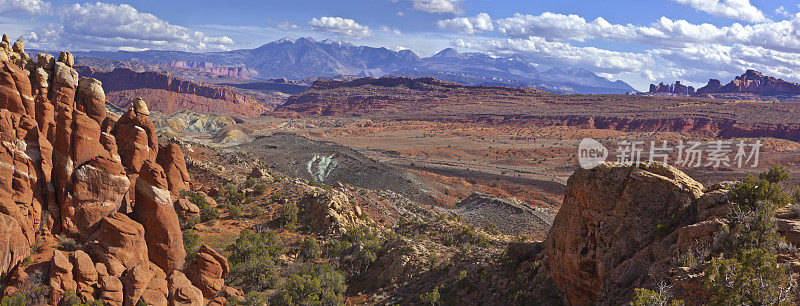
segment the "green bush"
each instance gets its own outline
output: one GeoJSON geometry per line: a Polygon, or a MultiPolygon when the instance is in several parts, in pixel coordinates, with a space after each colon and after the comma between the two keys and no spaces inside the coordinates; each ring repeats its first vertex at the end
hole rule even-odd
{"type": "Polygon", "coordinates": [[[230,272],[226,280],[233,285],[242,287],[246,291],[262,291],[267,289],[274,288],[278,280],[277,270],[274,263],[277,257],[283,254],[285,250],[284,245],[273,231],[266,231],[258,233],[245,229],[240,232],[234,243],[227,248],[230,253],[229,260],[230,272]]]}
{"type": "Polygon", "coordinates": [[[3,297],[0,301],[0,306],[24,306],[29,305],[27,301],[26,297],[23,293],[19,292],[13,295],[3,297]]]}
{"type": "Polygon", "coordinates": [[[200,247],[199,236],[196,231],[190,229],[182,231],[182,237],[185,251],[187,255],[186,260],[187,264],[192,261],[200,247]]]}
{"type": "Polygon", "coordinates": [[[101,306],[103,305],[102,301],[94,300],[90,300],[85,303],[82,302],[80,298],[76,295],[75,291],[69,290],[63,294],[61,299],[58,304],[60,306],[101,306]]]}
{"type": "Polygon", "coordinates": [[[242,217],[243,211],[242,207],[229,204],[225,204],[227,205],[225,207],[228,213],[228,218],[231,219],[239,219],[242,217]]]}
{"type": "Polygon", "coordinates": [[[226,203],[233,205],[241,205],[244,200],[245,196],[241,192],[238,186],[234,184],[225,184],[222,189],[222,193],[225,199],[226,203]]]}
{"type": "Polygon", "coordinates": [[[303,242],[301,246],[300,255],[303,259],[308,260],[315,260],[320,258],[322,250],[316,239],[313,237],[307,237],[303,242]]]}
{"type": "Polygon", "coordinates": [[[227,301],[229,306],[269,306],[270,304],[269,297],[268,299],[267,295],[261,292],[254,291],[252,292],[248,292],[245,296],[245,300],[239,300],[234,296],[229,297],[227,301]]]}
{"type": "Polygon", "coordinates": [[[630,305],[633,306],[651,306],[655,305],[672,306],[681,306],[685,303],[681,300],[670,299],[672,298],[664,292],[660,291],[655,291],[647,289],[637,288],[635,291],[634,297],[630,305]]]}
{"type": "Polygon", "coordinates": [[[424,293],[420,295],[420,300],[421,304],[426,305],[435,306],[440,304],[441,297],[439,291],[440,286],[435,287],[435,288],[428,292],[424,293]]]}
{"type": "Polygon", "coordinates": [[[725,259],[713,259],[704,273],[704,281],[706,285],[713,293],[711,302],[716,305],[792,305],[790,278],[785,269],[778,265],[774,256],[769,250],[761,249],[745,250],[739,258],[725,259]]]}
{"type": "Polygon", "coordinates": [[[283,205],[280,210],[280,220],[284,225],[289,224],[294,224],[298,219],[299,208],[297,206],[295,202],[290,202],[283,205]]]}
{"type": "Polygon", "coordinates": [[[186,198],[191,202],[196,205],[197,205],[200,210],[200,222],[206,222],[220,218],[219,217],[219,212],[207,202],[204,194],[198,192],[182,191],[182,196],[186,198]]]}
{"type": "Polygon", "coordinates": [[[343,304],[344,294],[347,288],[345,275],[329,264],[325,263],[323,264],[312,264],[302,267],[299,272],[289,275],[285,283],[275,296],[276,304],[285,305],[339,305],[343,304]]]}

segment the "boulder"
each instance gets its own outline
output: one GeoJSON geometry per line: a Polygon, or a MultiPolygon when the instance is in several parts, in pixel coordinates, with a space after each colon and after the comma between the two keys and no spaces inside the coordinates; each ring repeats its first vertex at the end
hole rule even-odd
{"type": "Polygon", "coordinates": [[[70,258],[74,268],[73,272],[77,285],[77,295],[83,299],[94,299],[95,290],[98,280],[98,274],[94,264],[88,254],[81,250],[72,251],[70,258]]]}
{"type": "Polygon", "coordinates": [[[186,305],[187,306],[201,306],[205,305],[205,302],[202,291],[193,285],[185,275],[179,271],[176,271],[170,275],[168,279],[169,287],[169,294],[168,301],[170,306],[186,305]]]}
{"type": "Polygon", "coordinates": [[[190,177],[186,167],[184,155],[179,145],[175,143],[169,143],[160,147],[157,157],[157,163],[162,166],[166,175],[169,189],[174,195],[179,195],[181,191],[188,190],[189,188],[190,177]]]}
{"type": "Polygon", "coordinates": [[[60,301],[65,291],[77,291],[77,284],[73,276],[73,265],[62,251],[55,250],[50,263],[50,277],[49,282],[50,290],[50,303],[60,301]]]}
{"type": "Polygon", "coordinates": [[[77,93],[77,99],[76,103],[77,109],[85,113],[100,125],[102,125],[106,117],[105,98],[105,94],[103,90],[101,82],[93,78],[83,77],[79,79],[77,93]]]}
{"type": "Polygon", "coordinates": [[[187,267],[185,271],[187,278],[191,281],[193,285],[200,289],[203,293],[204,297],[209,300],[213,299],[224,286],[224,280],[228,273],[228,263],[227,259],[206,245],[202,245],[198,251],[193,261],[187,267]]]}
{"type": "Polygon", "coordinates": [[[123,286],[124,294],[123,305],[136,305],[143,294],[149,285],[155,274],[150,268],[148,263],[144,263],[128,269],[122,276],[121,279],[123,286]]]}
{"type": "Polygon", "coordinates": [[[562,292],[565,304],[578,304],[619,305],[629,301],[634,288],[643,287],[648,275],[665,271],[675,253],[673,242],[675,229],[694,223],[690,216],[703,192],[703,186],[675,168],[660,163],[627,165],[608,163],[590,170],[579,169],[568,180],[564,200],[545,242],[546,263],[554,282],[562,292]]]}
{"type": "Polygon", "coordinates": [[[101,290],[100,298],[104,305],[110,305],[119,306],[123,305],[124,297],[124,288],[122,282],[119,278],[115,276],[106,275],[99,278],[100,292],[101,290]]]}
{"type": "Polygon", "coordinates": [[[148,248],[145,238],[145,231],[142,225],[132,220],[122,213],[115,212],[102,219],[91,239],[95,241],[91,246],[90,254],[99,261],[105,264],[109,274],[115,276],[120,276],[125,270],[148,262],[148,248]]]}
{"type": "Polygon", "coordinates": [[[181,219],[185,220],[189,218],[196,217],[200,217],[200,210],[198,206],[188,200],[189,199],[181,198],[174,202],[174,206],[175,210],[180,218],[181,219]]]}
{"type": "Polygon", "coordinates": [[[183,267],[186,255],[184,248],[179,220],[172,203],[165,174],[161,167],[154,162],[146,161],[141,170],[135,186],[135,200],[134,215],[137,221],[143,225],[147,238],[148,253],[150,260],[156,264],[168,274],[175,270],[183,267]]]}

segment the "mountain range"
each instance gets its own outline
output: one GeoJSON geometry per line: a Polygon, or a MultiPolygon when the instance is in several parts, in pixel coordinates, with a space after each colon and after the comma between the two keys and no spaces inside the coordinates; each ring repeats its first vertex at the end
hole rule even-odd
{"type": "Polygon", "coordinates": [[[622,81],[610,81],[584,69],[568,69],[556,68],[540,71],[532,64],[519,56],[495,57],[481,53],[461,53],[451,48],[443,50],[432,57],[422,58],[410,50],[393,51],[386,48],[367,47],[334,40],[317,41],[312,38],[284,38],[253,49],[245,49],[221,52],[196,53],[177,51],[119,51],[113,52],[97,51],[75,52],[76,57],[102,58],[111,60],[159,63],[180,61],[211,64],[223,67],[245,67],[249,77],[263,80],[281,78],[300,80],[310,78],[325,78],[346,75],[365,77],[398,76],[415,78],[428,77],[469,85],[527,87],[565,94],[622,94],[635,91],[630,85],[622,81]]]}

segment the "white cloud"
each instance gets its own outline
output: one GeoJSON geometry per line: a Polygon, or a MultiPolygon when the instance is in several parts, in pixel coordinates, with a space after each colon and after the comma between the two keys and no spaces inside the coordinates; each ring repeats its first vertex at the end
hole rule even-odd
{"type": "Polygon", "coordinates": [[[46,1],[38,0],[0,0],[0,14],[13,13],[21,13],[25,14],[38,15],[47,14],[51,12],[51,3],[46,1]]]}
{"type": "Polygon", "coordinates": [[[440,28],[447,29],[451,31],[467,34],[474,34],[489,31],[493,31],[494,27],[492,19],[487,13],[481,13],[474,17],[461,17],[438,21],[437,24],[440,28]]]}
{"type": "Polygon", "coordinates": [[[749,0],[672,0],[680,4],[687,5],[699,11],[702,11],[710,14],[716,16],[745,21],[753,23],[768,21],[763,12],[751,4],[749,0]]]}
{"type": "Polygon", "coordinates": [[[124,4],[110,4],[97,2],[93,4],[75,4],[60,8],[57,14],[59,18],[60,24],[51,24],[35,33],[30,34],[25,38],[36,48],[68,49],[83,50],[87,49],[104,50],[137,49],[161,49],[195,51],[225,50],[235,42],[226,36],[210,36],[198,31],[193,31],[185,27],[174,25],[151,14],[140,12],[130,5],[124,4]]]}
{"type": "Polygon", "coordinates": [[[783,17],[790,17],[791,15],[786,9],[785,7],[781,5],[775,11],[776,14],[783,17]]]}
{"type": "Polygon", "coordinates": [[[586,68],[595,72],[613,74],[634,71],[641,69],[651,61],[649,56],[642,54],[606,50],[593,47],[577,47],[564,42],[550,41],[537,37],[533,37],[525,39],[502,39],[476,42],[478,41],[460,39],[453,41],[453,46],[485,51],[497,55],[509,55],[518,54],[538,64],[562,67],[566,66],[586,68]]]}
{"type": "Polygon", "coordinates": [[[750,46],[758,46],[783,52],[800,52],[800,15],[795,15],[790,19],[775,22],[771,21],[750,25],[735,23],[729,26],[720,27],[710,24],[693,24],[683,20],[674,20],[664,17],[648,26],[638,26],[630,24],[612,24],[600,17],[590,22],[577,15],[566,15],[547,12],[538,15],[530,15],[516,14],[512,17],[496,20],[498,32],[508,37],[517,38],[539,37],[552,40],[562,40],[585,41],[595,39],[601,39],[622,42],[642,43],[662,47],[679,47],[691,44],[740,44],[750,46]]]}
{"type": "Polygon", "coordinates": [[[420,11],[431,13],[437,13],[442,14],[446,13],[459,14],[463,12],[462,7],[462,0],[411,0],[413,5],[413,9],[420,11]]]}
{"type": "Polygon", "coordinates": [[[339,17],[322,17],[318,18],[314,18],[308,23],[314,30],[331,33],[340,36],[359,39],[373,35],[368,26],[359,24],[353,20],[339,17]]]}
{"type": "Polygon", "coordinates": [[[403,34],[402,31],[401,31],[397,28],[385,26],[381,26],[380,29],[382,32],[390,34],[399,36],[403,34]]]}
{"type": "Polygon", "coordinates": [[[277,27],[284,30],[292,30],[300,28],[298,26],[287,21],[285,21],[278,24],[277,27]]]}

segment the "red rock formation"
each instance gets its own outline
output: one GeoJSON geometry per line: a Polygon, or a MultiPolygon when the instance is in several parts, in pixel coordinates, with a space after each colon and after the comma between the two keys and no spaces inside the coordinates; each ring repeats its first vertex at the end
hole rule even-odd
{"type": "Polygon", "coordinates": [[[661,83],[657,85],[651,83],[649,93],[652,94],[661,93],[665,93],[672,94],[680,96],[691,96],[696,94],[694,87],[690,86],[681,85],[680,81],[676,81],[676,83],[668,85],[661,83]]]}
{"type": "Polygon", "coordinates": [[[140,172],[140,176],[137,180],[135,189],[136,201],[134,212],[137,221],[141,223],[144,227],[147,238],[148,252],[149,258],[168,274],[184,266],[186,254],[184,248],[178,216],[173,206],[165,174],[159,165],[150,161],[146,161],[140,172]]]}
{"type": "Polygon", "coordinates": [[[0,174],[0,283],[8,284],[3,291],[4,295],[18,292],[28,274],[37,270],[49,276],[50,304],[56,304],[67,290],[75,291],[82,300],[99,299],[109,305],[134,305],[140,301],[156,305],[186,302],[203,303],[202,292],[175,270],[183,267],[185,257],[180,226],[170,193],[189,189],[189,178],[182,152],[177,145],[167,145],[160,156],[157,136],[144,101],[137,99],[120,119],[106,112],[105,95],[100,82],[90,78],[80,78],[72,67],[75,58],[63,51],[56,62],[52,56],[40,55],[35,62],[25,54],[21,40],[11,47],[6,36],[0,43],[0,174]],[[52,251],[55,234],[74,239],[80,249],[72,252],[52,251]],[[45,253],[34,256],[44,260],[21,269],[20,264],[38,241],[47,241],[50,245],[42,247],[45,253]],[[126,215],[134,207],[135,222],[126,215]],[[177,275],[168,281],[167,273],[177,275]]]}
{"type": "Polygon", "coordinates": [[[196,257],[187,267],[185,271],[188,279],[203,292],[204,298],[210,300],[214,299],[223,287],[225,278],[228,274],[229,270],[227,259],[206,245],[202,245],[198,251],[196,257]]]}
{"type": "Polygon", "coordinates": [[[228,86],[215,85],[189,81],[158,72],[138,72],[124,68],[118,68],[110,72],[97,71],[88,67],[82,66],[78,68],[82,75],[93,77],[101,81],[109,102],[122,108],[128,108],[132,99],[138,96],[147,97],[153,110],[169,114],[184,110],[190,110],[202,113],[222,113],[239,114],[249,116],[259,115],[269,110],[256,100],[228,86]]]}
{"type": "Polygon", "coordinates": [[[189,189],[190,176],[186,168],[186,162],[182,151],[178,145],[174,143],[168,143],[160,148],[157,158],[158,164],[162,165],[166,174],[170,192],[179,196],[181,191],[189,189]]]}
{"type": "MultiPolygon", "coordinates": [[[[562,292],[565,304],[576,305],[620,305],[630,301],[634,288],[643,288],[646,283],[655,281],[651,277],[663,276],[668,278],[674,255],[710,241],[723,223],[718,220],[725,216],[718,207],[727,205],[726,191],[718,190],[705,193],[702,185],[675,168],[658,163],[648,165],[643,163],[630,166],[608,163],[589,170],[579,169],[569,178],[564,202],[559,211],[545,242],[546,265],[555,283],[562,292]],[[660,235],[655,229],[667,225],[676,230],[660,235]]],[[[693,297],[688,292],[689,304],[693,297]]]]}
{"type": "Polygon", "coordinates": [[[216,66],[210,62],[184,61],[169,61],[167,62],[155,62],[158,65],[175,68],[182,68],[199,70],[214,75],[232,78],[245,79],[249,79],[253,76],[257,76],[258,72],[254,70],[243,67],[234,67],[216,66]]]}

